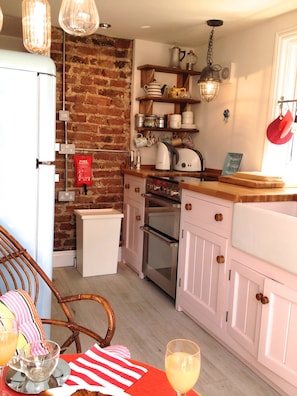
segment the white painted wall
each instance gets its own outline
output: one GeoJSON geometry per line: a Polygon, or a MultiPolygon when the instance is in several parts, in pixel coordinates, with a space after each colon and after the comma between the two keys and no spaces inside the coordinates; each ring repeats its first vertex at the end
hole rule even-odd
{"type": "MultiPolygon", "coordinates": [[[[296,25],[297,15],[297,11],[272,19],[264,23],[258,23],[252,28],[219,40],[215,36],[214,49],[214,63],[225,64],[232,62],[235,66],[231,83],[222,84],[219,95],[216,100],[210,103],[203,102],[197,106],[192,106],[195,111],[195,117],[200,133],[194,137],[195,147],[201,151],[206,158],[206,167],[222,169],[227,152],[244,152],[241,169],[245,171],[261,170],[262,159],[266,138],[266,128],[271,121],[271,108],[278,105],[271,102],[274,48],[276,34],[296,25]],[[228,108],[231,115],[228,122],[224,122],[223,111],[228,108]]],[[[134,57],[134,72],[138,65],[148,63],[168,66],[170,59],[170,46],[157,43],[135,40],[134,57]]],[[[201,70],[206,64],[206,55],[207,45],[193,49],[199,58],[197,70],[201,70]]],[[[142,152],[142,163],[154,164],[155,149],[145,148],[142,152]]],[[[139,70],[134,74],[134,85],[132,93],[132,99],[139,94],[139,70]]],[[[138,111],[138,102],[132,100],[132,118],[138,111]]],[[[199,96],[195,79],[192,94],[194,98],[199,96]]],[[[131,132],[132,138],[134,133],[134,119],[132,119],[132,128],[131,132]]]]}

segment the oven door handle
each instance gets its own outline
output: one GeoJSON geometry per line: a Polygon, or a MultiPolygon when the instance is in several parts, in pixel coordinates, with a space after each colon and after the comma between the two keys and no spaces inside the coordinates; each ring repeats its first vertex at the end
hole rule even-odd
{"type": "Polygon", "coordinates": [[[149,199],[149,200],[158,204],[160,204],[163,206],[175,208],[179,209],[180,207],[181,209],[181,204],[179,203],[175,203],[171,202],[170,203],[168,199],[163,199],[155,196],[149,193],[144,193],[142,194],[141,194],[144,198],[149,199]]]}
{"type": "Polygon", "coordinates": [[[144,232],[146,233],[154,236],[161,240],[169,246],[172,247],[178,247],[178,241],[175,240],[168,237],[166,237],[160,234],[148,226],[146,225],[142,226],[140,226],[140,229],[144,232]]]}

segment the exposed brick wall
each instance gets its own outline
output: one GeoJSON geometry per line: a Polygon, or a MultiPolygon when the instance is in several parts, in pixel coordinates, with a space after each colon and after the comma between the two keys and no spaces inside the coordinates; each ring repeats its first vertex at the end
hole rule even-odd
{"type": "MultiPolygon", "coordinates": [[[[65,109],[70,112],[70,120],[67,124],[68,144],[75,144],[76,148],[86,148],[85,154],[93,156],[93,163],[92,184],[89,188],[86,196],[82,187],[74,187],[74,166],[73,155],[68,155],[68,191],[75,191],[75,202],[55,202],[54,250],[70,250],[76,248],[75,220],[74,209],[105,208],[113,208],[122,210],[123,202],[123,177],[121,169],[128,164],[128,153],[93,152],[89,149],[129,150],[130,134],[130,102],[132,63],[132,41],[97,35],[81,38],[65,34],[66,57],[65,68],[65,109]]],[[[52,40],[51,57],[55,61],[57,69],[57,143],[65,143],[65,123],[58,121],[58,111],[62,109],[63,91],[62,77],[63,45],[63,31],[57,27],[52,29],[52,40]]],[[[56,185],[56,198],[59,191],[65,191],[65,155],[56,153],[56,172],[60,177],[60,181],[56,185]]]]}

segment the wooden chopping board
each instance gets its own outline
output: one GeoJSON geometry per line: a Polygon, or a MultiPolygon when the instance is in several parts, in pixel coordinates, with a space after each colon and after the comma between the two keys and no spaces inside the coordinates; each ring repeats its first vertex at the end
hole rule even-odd
{"type": "Polygon", "coordinates": [[[236,177],[236,178],[253,180],[262,181],[277,182],[281,182],[283,181],[282,176],[272,175],[266,175],[260,172],[237,172],[233,174],[232,177],[236,177]]]}
{"type": "Polygon", "coordinates": [[[257,180],[245,178],[241,178],[237,176],[231,175],[233,176],[219,176],[219,181],[222,182],[253,188],[276,188],[285,187],[285,183],[281,180],[277,181],[261,180],[257,180]]]}

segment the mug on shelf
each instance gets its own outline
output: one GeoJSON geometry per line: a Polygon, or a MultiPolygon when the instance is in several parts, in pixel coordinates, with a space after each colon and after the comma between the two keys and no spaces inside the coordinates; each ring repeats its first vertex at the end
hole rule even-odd
{"type": "Polygon", "coordinates": [[[148,142],[147,138],[142,135],[141,133],[137,133],[137,134],[134,140],[135,146],[138,148],[142,147],[146,147],[147,146],[147,142],[148,142]]]}

